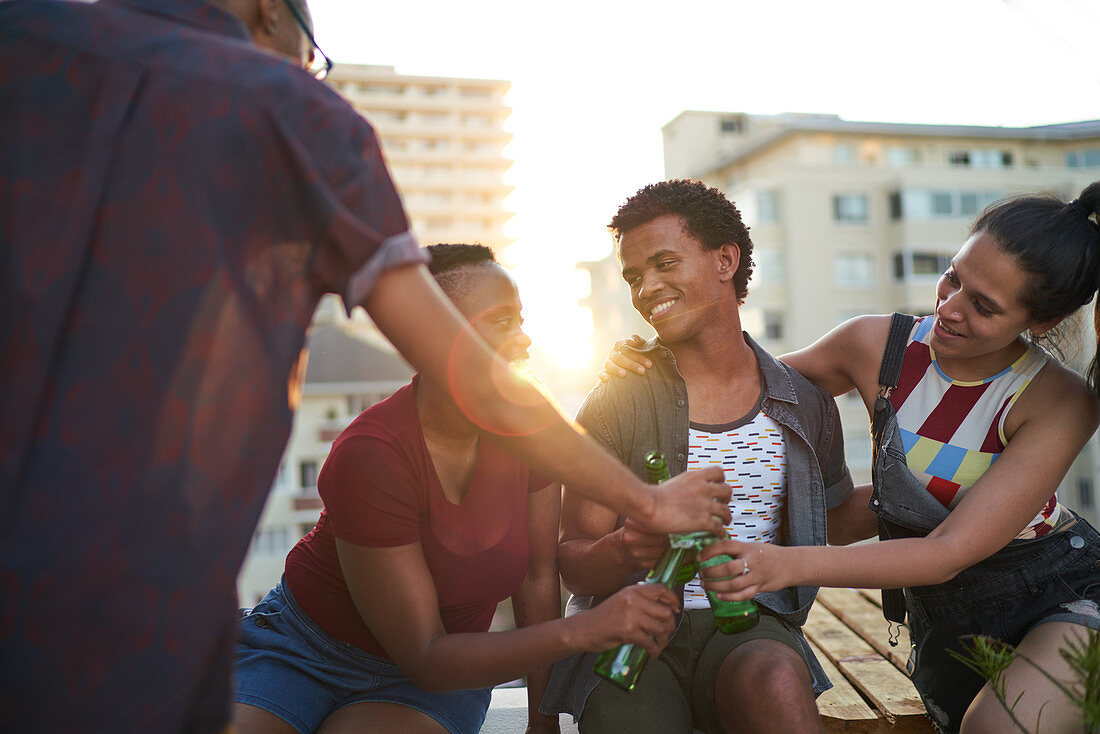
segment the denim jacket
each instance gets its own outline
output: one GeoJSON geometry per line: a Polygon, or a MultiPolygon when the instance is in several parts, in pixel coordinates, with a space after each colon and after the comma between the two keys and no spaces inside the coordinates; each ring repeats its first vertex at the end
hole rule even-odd
{"type": "MultiPolygon", "coordinates": [[[[756,354],[763,383],[762,411],[782,427],[787,454],[787,497],[781,533],[783,545],[824,545],[826,541],[826,511],[842,504],[853,491],[852,480],[844,460],[843,437],[836,403],[827,393],[766,352],[745,333],[744,337],[756,354]]],[[[677,369],[673,353],[655,337],[640,350],[654,363],[644,376],[632,373],[599,385],[590,392],[578,413],[578,420],[595,438],[641,477],[647,476],[643,457],[655,448],[664,454],[672,476],[687,469],[689,420],[686,383],[677,369]]],[[[569,712],[578,718],[587,697],[598,681],[591,668],[597,654],[591,653],[569,657],[556,665],[540,708],[545,713],[569,712]]],[[[795,587],[759,594],[755,599],[799,632],[817,593],[817,587],[795,587]]],[[[573,596],[566,609],[567,616],[596,606],[603,598],[573,596]]],[[[814,670],[814,687],[817,694],[831,686],[807,645],[804,650],[814,670]]]]}

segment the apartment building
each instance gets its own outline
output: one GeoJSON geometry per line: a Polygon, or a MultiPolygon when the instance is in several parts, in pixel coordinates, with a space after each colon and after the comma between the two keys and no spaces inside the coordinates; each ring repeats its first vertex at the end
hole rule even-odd
{"type": "Polygon", "coordinates": [[[510,243],[502,228],[512,215],[504,210],[503,200],[513,189],[502,180],[511,163],[502,152],[512,136],[503,127],[511,111],[503,100],[511,85],[508,81],[401,75],[389,66],[337,64],[326,80],[375,126],[391,173],[402,196],[414,234],[424,245],[442,242],[481,243],[499,251],[510,243]]]}
{"type": "MultiPolygon", "coordinates": [[[[967,235],[969,223],[984,206],[1008,194],[1046,190],[1070,198],[1100,175],[1100,120],[1020,128],[856,122],[829,115],[791,114],[764,116],[738,113],[685,111],[663,127],[665,176],[697,178],[724,191],[740,207],[753,236],[756,267],[742,314],[747,328],[768,351],[778,354],[806,345],[852,315],[900,310],[920,314],[932,310],[935,282],[967,235]]],[[[1060,489],[1063,501],[1096,519],[1100,479],[1100,439],[1094,437],[1060,489]]],[[[866,413],[857,397],[840,398],[849,460],[857,481],[868,481],[870,453],[866,413]]],[[[584,264],[593,276],[592,304],[601,314],[612,308],[631,309],[624,284],[616,283],[614,296],[595,292],[607,280],[596,273],[617,271],[615,263],[584,264]]],[[[1088,317],[1076,330],[1083,344],[1068,349],[1071,363],[1081,368],[1094,351],[1088,317]]]]}

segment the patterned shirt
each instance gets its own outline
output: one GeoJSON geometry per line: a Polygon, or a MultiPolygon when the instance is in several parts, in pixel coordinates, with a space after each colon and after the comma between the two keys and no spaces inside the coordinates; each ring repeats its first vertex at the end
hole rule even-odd
{"type": "MultiPolygon", "coordinates": [[[[716,426],[691,423],[689,429],[688,471],[720,465],[732,492],[729,503],[732,519],[727,528],[727,535],[736,540],[748,542],[778,542],[787,490],[787,465],[782,427],[761,411],[758,404],[745,418],[730,424],[716,426]]],[[[684,608],[709,608],[709,602],[697,576],[684,587],[684,608]]]]}
{"type": "MultiPolygon", "coordinates": [[[[968,382],[954,380],[942,370],[929,343],[934,319],[926,317],[915,322],[905,353],[899,384],[889,397],[896,413],[909,469],[941,504],[949,508],[957,506],[966,492],[997,459],[1005,447],[1004,422],[1011,408],[1048,360],[1048,355],[1033,344],[1012,364],[1000,372],[983,380],[968,382]]],[[[1060,508],[1055,494],[1018,538],[1042,537],[1058,523],[1060,508]]]]}
{"type": "Polygon", "coordinates": [[[202,0],[102,0],[96,3],[0,1],[0,437],[0,660],[0,731],[218,731],[227,724],[235,626],[235,578],[286,442],[291,420],[288,389],[314,306],[325,291],[341,292],[350,305],[361,302],[384,267],[422,261],[371,129],[338,95],[286,60],[255,48],[238,19],[202,0]]]}

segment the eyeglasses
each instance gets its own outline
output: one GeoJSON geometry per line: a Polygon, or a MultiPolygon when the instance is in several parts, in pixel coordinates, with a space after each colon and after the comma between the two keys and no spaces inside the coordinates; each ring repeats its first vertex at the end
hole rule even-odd
{"type": "Polygon", "coordinates": [[[295,7],[293,0],[285,0],[287,5],[300,28],[310,43],[310,52],[306,71],[319,80],[325,79],[333,67],[333,63],[321,50],[317,44],[312,33],[299,9],[295,7]]]}

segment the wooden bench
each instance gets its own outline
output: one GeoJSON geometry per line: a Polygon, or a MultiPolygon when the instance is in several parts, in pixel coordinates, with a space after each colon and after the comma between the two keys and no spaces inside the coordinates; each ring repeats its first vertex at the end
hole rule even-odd
{"type": "MultiPolygon", "coordinates": [[[[878,602],[878,593],[847,589],[821,589],[804,631],[834,687],[816,699],[823,723],[827,732],[892,732],[896,734],[933,734],[934,730],[915,689],[904,672],[909,651],[907,631],[902,627],[896,648],[888,644],[888,627],[878,602]]],[[[522,734],[526,724],[526,688],[498,688],[493,691],[493,701],[481,734],[522,734]]],[[[561,715],[561,734],[576,734],[577,730],[569,715],[561,715]]]]}
{"type": "Polygon", "coordinates": [[[890,647],[888,624],[882,615],[877,593],[848,589],[821,589],[804,631],[834,686],[819,697],[817,704],[827,732],[884,732],[933,734],[934,730],[917,693],[905,672],[910,646],[907,630],[901,627],[897,647],[890,647]]]}

